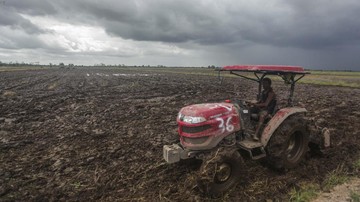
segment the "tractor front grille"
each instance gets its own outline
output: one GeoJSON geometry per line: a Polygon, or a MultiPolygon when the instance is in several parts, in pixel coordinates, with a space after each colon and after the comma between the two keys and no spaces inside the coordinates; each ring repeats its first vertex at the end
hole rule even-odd
{"type": "Polygon", "coordinates": [[[195,138],[183,137],[184,142],[192,144],[201,144],[205,142],[208,138],[209,137],[201,137],[195,138]]]}
{"type": "Polygon", "coordinates": [[[191,133],[189,134],[198,133],[204,131],[212,127],[209,125],[204,125],[200,126],[192,127],[182,126],[182,131],[186,133],[191,133]]]}

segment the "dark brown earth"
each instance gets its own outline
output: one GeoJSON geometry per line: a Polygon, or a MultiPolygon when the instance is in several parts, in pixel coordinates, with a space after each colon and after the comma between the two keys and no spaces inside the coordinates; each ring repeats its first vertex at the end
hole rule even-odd
{"type": "MultiPolygon", "coordinates": [[[[154,201],[207,200],[206,196],[202,195],[195,185],[195,175],[200,165],[195,162],[185,162],[168,165],[164,161],[162,155],[162,145],[177,142],[176,123],[177,113],[182,106],[196,103],[215,102],[234,97],[247,100],[255,97],[256,87],[255,83],[236,78],[226,78],[221,86],[215,77],[174,73],[163,70],[146,71],[126,69],[56,69],[46,70],[0,72],[0,201],[76,201],[95,200],[118,201],[135,200],[154,201]]],[[[306,160],[298,167],[285,173],[277,172],[258,162],[252,161],[247,162],[249,173],[242,181],[220,200],[239,201],[289,200],[289,191],[307,182],[322,184],[329,173],[342,165],[350,176],[360,176],[359,170],[354,167],[354,162],[360,159],[360,89],[299,84],[296,88],[296,100],[303,103],[309,111],[309,115],[317,118],[319,124],[330,128],[332,133],[332,147],[323,155],[308,155],[306,160]]],[[[280,97],[286,98],[285,88],[281,83],[274,83],[274,89],[280,97]]]]}

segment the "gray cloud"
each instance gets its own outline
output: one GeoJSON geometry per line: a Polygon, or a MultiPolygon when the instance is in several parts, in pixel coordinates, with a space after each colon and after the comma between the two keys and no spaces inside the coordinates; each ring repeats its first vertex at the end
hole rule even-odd
{"type": "Polygon", "coordinates": [[[349,0],[339,2],[317,1],[304,1],[298,2],[276,1],[272,4],[260,4],[252,6],[242,6],[245,2],[225,1],[219,3],[208,1],[200,1],[195,3],[191,1],[177,1],[161,0],[159,1],[119,1],[114,2],[106,1],[98,5],[92,1],[84,5],[83,1],[75,3],[73,9],[79,11],[88,16],[102,26],[110,34],[124,38],[143,41],[154,41],[179,43],[191,41],[203,45],[211,45],[229,43],[237,43],[243,41],[249,41],[259,44],[269,44],[282,47],[294,47],[308,49],[318,49],[355,43],[359,43],[360,23],[359,19],[360,11],[360,2],[349,0]]]}
{"type": "Polygon", "coordinates": [[[10,10],[5,9],[0,7],[0,26],[7,26],[12,28],[13,29],[18,29],[23,30],[28,33],[31,34],[36,34],[43,33],[44,31],[29,21],[30,20],[25,19],[20,15],[10,10]]]}
{"type": "Polygon", "coordinates": [[[0,48],[13,49],[30,49],[45,48],[49,48],[43,41],[32,35],[26,34],[28,33],[21,31],[23,30],[14,30],[3,28],[0,27],[1,36],[0,41],[0,48]]]}
{"type": "MultiPolygon", "coordinates": [[[[72,24],[98,26],[103,28],[109,36],[138,41],[147,41],[172,44],[193,51],[200,57],[213,57],[203,59],[204,63],[220,61],[224,64],[229,62],[238,63],[244,62],[255,63],[259,61],[271,63],[295,63],[299,65],[318,65],[326,67],[337,58],[345,65],[351,65],[354,69],[360,60],[352,58],[350,63],[348,56],[354,55],[351,51],[357,50],[360,43],[360,1],[355,0],[331,1],[322,0],[314,1],[307,0],[301,1],[274,0],[268,1],[252,1],[230,0],[218,1],[204,0],[200,1],[186,0],[179,1],[175,0],[122,0],[118,1],[112,0],[100,1],[92,0],[54,1],[38,0],[32,1],[8,0],[0,8],[0,26],[6,26],[16,30],[22,30],[29,35],[42,34],[46,28],[41,28],[22,17],[22,14],[33,16],[45,16],[72,24]]],[[[28,39],[26,35],[16,37],[14,42],[8,34],[5,39],[0,42],[0,48],[20,48],[20,43],[28,39]]],[[[35,40],[26,44],[24,48],[44,47],[40,40],[35,40]]],[[[119,55],[127,55],[125,52],[119,55]]]]}
{"type": "Polygon", "coordinates": [[[21,13],[25,14],[34,15],[51,15],[56,13],[56,8],[52,5],[51,1],[41,0],[33,0],[29,1],[17,0],[3,0],[3,7],[10,10],[14,10],[21,13]]]}

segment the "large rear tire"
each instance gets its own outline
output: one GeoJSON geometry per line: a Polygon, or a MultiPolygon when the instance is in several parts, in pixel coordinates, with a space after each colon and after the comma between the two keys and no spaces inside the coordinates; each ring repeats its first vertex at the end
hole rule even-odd
{"type": "Polygon", "coordinates": [[[294,115],[289,117],[279,126],[271,137],[266,147],[267,157],[267,161],[271,167],[278,169],[285,169],[292,168],[298,165],[303,159],[306,152],[308,151],[309,133],[306,121],[301,115],[294,115]]]}
{"type": "Polygon", "coordinates": [[[198,181],[198,186],[201,191],[206,194],[212,197],[219,197],[223,195],[227,191],[238,183],[245,172],[244,163],[243,159],[236,149],[232,148],[218,148],[205,157],[201,166],[198,181]]]}

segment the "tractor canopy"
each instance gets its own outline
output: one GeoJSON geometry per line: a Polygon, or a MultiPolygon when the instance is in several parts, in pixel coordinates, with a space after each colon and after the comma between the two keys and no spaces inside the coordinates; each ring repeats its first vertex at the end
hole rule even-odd
{"type": "Polygon", "coordinates": [[[273,65],[236,65],[232,66],[225,66],[217,70],[220,71],[230,71],[230,73],[241,72],[252,72],[256,75],[258,74],[277,75],[281,76],[282,75],[302,75],[309,74],[309,72],[306,72],[303,67],[297,66],[293,66],[273,65]]]}
{"type": "Polygon", "coordinates": [[[294,73],[301,74],[306,73],[302,67],[298,66],[293,66],[273,65],[235,65],[233,66],[226,66],[221,69],[223,71],[240,71],[257,72],[261,72],[276,73],[274,74],[280,73],[278,74],[285,73],[294,73]]]}
{"type": "Polygon", "coordinates": [[[220,78],[220,72],[227,71],[234,75],[247,79],[255,81],[259,83],[259,87],[258,98],[261,93],[262,85],[261,81],[267,75],[276,75],[280,77],[284,80],[285,84],[291,84],[290,92],[288,100],[288,106],[292,106],[293,104],[292,102],[295,85],[295,83],[305,76],[306,74],[310,74],[310,72],[306,72],[303,67],[297,66],[272,65],[271,65],[235,65],[231,66],[225,66],[216,70],[219,71],[219,80],[220,78]],[[252,75],[248,73],[253,73],[255,77],[249,77],[252,75]]]}

